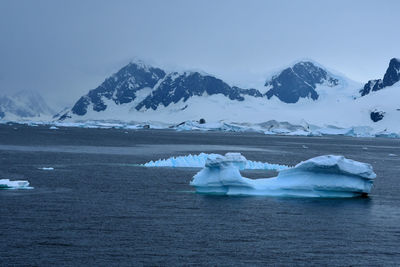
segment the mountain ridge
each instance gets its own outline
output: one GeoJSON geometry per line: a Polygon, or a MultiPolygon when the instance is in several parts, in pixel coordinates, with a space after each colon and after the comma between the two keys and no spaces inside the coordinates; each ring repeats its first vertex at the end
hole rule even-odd
{"type": "Polygon", "coordinates": [[[372,92],[378,91],[385,88],[393,85],[399,81],[400,81],[400,59],[396,58],[392,58],[389,63],[389,65],[384,75],[383,79],[379,79],[369,80],[359,92],[360,92],[361,96],[364,96],[372,92]]]}
{"type": "Polygon", "coordinates": [[[267,88],[267,92],[263,93],[258,89],[252,88],[242,88],[232,85],[213,75],[198,71],[167,71],[160,68],[151,66],[139,60],[129,63],[104,81],[100,86],[91,90],[77,101],[69,113],[63,114],[60,119],[70,118],[75,115],[83,116],[91,109],[97,112],[107,110],[106,100],[113,100],[116,105],[120,105],[135,102],[137,92],[149,87],[152,91],[140,102],[133,107],[136,111],[157,110],[160,106],[167,107],[172,104],[176,104],[181,101],[185,102],[192,97],[199,96],[222,94],[230,101],[244,101],[246,97],[250,97],[270,99],[275,96],[285,103],[296,103],[302,98],[317,100],[319,96],[316,87],[323,84],[334,88],[342,81],[314,62],[308,61],[299,61],[291,67],[283,70],[264,84],[267,88]],[[291,70],[295,75],[284,75],[287,70],[291,70]],[[283,82],[286,86],[278,88],[283,82]]]}

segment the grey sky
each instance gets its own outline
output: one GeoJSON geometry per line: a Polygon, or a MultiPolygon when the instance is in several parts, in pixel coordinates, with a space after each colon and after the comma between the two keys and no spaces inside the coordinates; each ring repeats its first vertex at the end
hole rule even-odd
{"type": "Polygon", "coordinates": [[[8,93],[24,89],[40,91],[57,108],[72,104],[79,96],[96,87],[107,77],[135,57],[155,62],[166,66],[201,69],[232,82],[248,81],[262,77],[260,74],[275,70],[300,58],[311,58],[331,69],[338,70],[354,80],[363,81],[382,76],[391,57],[400,57],[400,36],[398,28],[400,1],[337,0],[333,1],[313,0],[242,1],[204,0],[117,1],[25,0],[0,0],[0,92],[8,93]]]}

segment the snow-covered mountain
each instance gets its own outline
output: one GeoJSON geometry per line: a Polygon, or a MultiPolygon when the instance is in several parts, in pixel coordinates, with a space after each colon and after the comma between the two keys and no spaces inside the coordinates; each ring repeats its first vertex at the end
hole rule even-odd
{"type": "Polygon", "coordinates": [[[278,74],[273,76],[270,80],[265,83],[265,86],[269,89],[266,94],[269,100],[273,96],[277,97],[282,101],[286,103],[296,103],[301,98],[310,98],[314,100],[318,99],[319,95],[316,90],[317,85],[324,85],[330,87],[336,87],[339,83],[339,79],[332,76],[327,71],[311,62],[299,62],[285,69],[278,74]]]}
{"type": "Polygon", "coordinates": [[[271,120],[284,121],[299,125],[311,124],[320,126],[333,125],[340,127],[369,126],[379,130],[387,129],[400,131],[400,111],[400,106],[395,100],[400,98],[400,83],[398,83],[398,60],[391,60],[388,71],[384,78],[385,90],[374,90],[369,94],[362,94],[362,85],[335,73],[313,61],[300,61],[266,78],[265,82],[252,88],[241,88],[228,83],[212,75],[197,71],[170,72],[157,67],[150,66],[142,62],[132,62],[106,80],[99,86],[80,98],[71,109],[61,115],[59,119],[65,121],[109,120],[133,122],[153,122],[176,123],[203,118],[209,122],[218,121],[259,123],[271,120]]]}
{"type": "MultiPolygon", "coordinates": [[[[214,98],[219,102],[234,103],[241,102],[245,105],[250,100],[258,99],[264,105],[269,105],[272,97],[277,98],[284,103],[296,103],[301,99],[317,100],[321,94],[326,94],[327,88],[343,89],[348,83],[347,79],[333,75],[315,63],[307,61],[301,61],[281,71],[265,83],[262,90],[252,88],[248,89],[232,86],[217,77],[199,71],[167,72],[159,68],[150,66],[139,61],[130,63],[106,80],[99,86],[80,98],[69,112],[64,113],[59,119],[63,120],[68,118],[79,119],[97,119],[104,118],[140,120],[152,111],[165,112],[166,108],[169,112],[182,113],[194,104],[190,102],[204,102],[203,108],[207,110],[208,102],[215,102],[214,98]]],[[[346,92],[342,97],[354,92],[346,92]]]]}
{"type": "Polygon", "coordinates": [[[51,119],[54,112],[47,104],[41,96],[41,95],[35,92],[31,91],[21,91],[12,95],[6,96],[0,96],[0,119],[9,120],[32,119],[51,119]]]}
{"type": "MultiPolygon", "coordinates": [[[[162,69],[146,65],[142,61],[130,63],[106,80],[98,87],[92,90],[86,95],[81,97],[72,108],[70,112],[64,113],[61,119],[73,117],[82,116],[91,117],[92,112],[103,112],[100,116],[106,113],[111,109],[114,111],[119,108],[123,109],[129,106],[130,113],[134,114],[134,111],[144,111],[149,109],[156,110],[161,106],[166,107],[182,101],[185,102],[194,96],[213,95],[221,94],[227,98],[227,100],[243,101],[245,95],[257,97],[262,97],[261,93],[255,89],[243,89],[236,87],[231,87],[220,79],[210,75],[198,72],[173,72],[167,73],[162,69]]],[[[114,113],[114,118],[119,119],[118,114],[114,113]]]]}
{"type": "Polygon", "coordinates": [[[365,84],[363,89],[360,90],[360,94],[363,96],[368,94],[371,92],[377,91],[382,89],[393,85],[399,81],[400,81],[400,59],[396,58],[392,58],[389,63],[389,65],[384,75],[383,79],[380,79],[370,80],[365,84]]]}

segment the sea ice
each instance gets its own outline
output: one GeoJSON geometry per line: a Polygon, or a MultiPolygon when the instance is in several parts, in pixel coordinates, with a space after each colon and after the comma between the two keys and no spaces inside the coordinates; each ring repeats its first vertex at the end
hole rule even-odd
{"type": "Polygon", "coordinates": [[[0,189],[31,189],[34,187],[29,187],[29,182],[27,181],[20,180],[12,181],[8,180],[10,179],[0,179],[0,189]]]}
{"type": "Polygon", "coordinates": [[[194,176],[190,184],[195,187],[197,193],[232,195],[253,195],[276,196],[303,197],[354,197],[367,195],[371,190],[376,175],[373,171],[372,166],[368,164],[351,160],[341,156],[328,155],[316,157],[300,163],[295,166],[295,167],[280,171],[278,176],[273,178],[251,179],[242,177],[240,170],[244,169],[246,165],[246,159],[239,153],[228,153],[224,156],[221,156],[208,158],[204,168],[194,176]]]}
{"type": "MultiPolygon", "coordinates": [[[[166,159],[162,159],[155,161],[150,161],[142,165],[148,167],[184,167],[203,168],[205,165],[207,160],[214,159],[222,157],[222,155],[214,154],[201,153],[197,155],[192,155],[173,157],[166,159]]],[[[257,169],[276,170],[280,171],[289,168],[288,166],[284,165],[267,163],[256,161],[246,160],[244,169],[257,169]]]]}
{"type": "Polygon", "coordinates": [[[49,171],[50,170],[54,170],[54,168],[52,167],[43,167],[38,169],[43,170],[49,171]]]}

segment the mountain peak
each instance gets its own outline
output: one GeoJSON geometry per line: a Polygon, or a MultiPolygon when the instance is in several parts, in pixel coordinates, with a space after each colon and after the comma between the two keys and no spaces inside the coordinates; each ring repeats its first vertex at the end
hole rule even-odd
{"type": "Polygon", "coordinates": [[[315,89],[316,89],[317,85],[326,85],[332,87],[338,85],[339,80],[331,76],[326,70],[310,61],[301,61],[285,69],[278,74],[273,76],[270,81],[266,81],[265,86],[269,88],[266,94],[268,98],[275,96],[285,103],[296,103],[301,98],[310,98],[314,100],[318,99],[319,96],[315,89]]]}
{"type": "Polygon", "coordinates": [[[106,79],[101,85],[94,89],[89,91],[87,95],[81,97],[77,102],[72,109],[73,113],[81,116],[86,114],[90,105],[94,111],[103,111],[108,107],[104,100],[111,100],[117,104],[122,104],[131,102],[136,99],[136,92],[144,88],[153,88],[159,80],[164,78],[166,74],[162,69],[150,66],[139,60],[137,61],[131,62],[122,68],[116,73],[109,78],[106,79]]]}
{"type": "Polygon", "coordinates": [[[360,91],[361,96],[365,96],[371,92],[380,90],[386,87],[391,86],[399,81],[400,81],[400,59],[396,58],[392,58],[389,63],[389,65],[384,75],[383,79],[381,79],[369,80],[360,91]]]}

